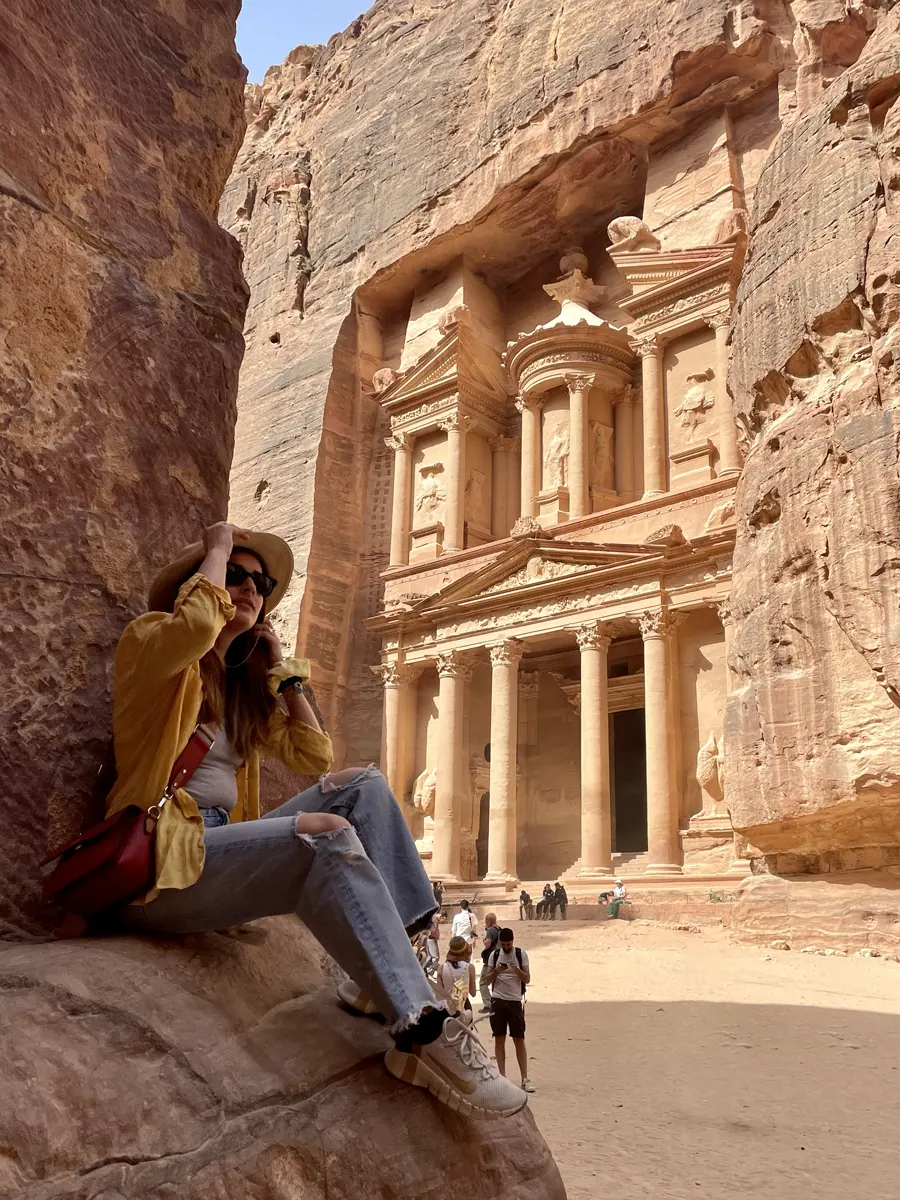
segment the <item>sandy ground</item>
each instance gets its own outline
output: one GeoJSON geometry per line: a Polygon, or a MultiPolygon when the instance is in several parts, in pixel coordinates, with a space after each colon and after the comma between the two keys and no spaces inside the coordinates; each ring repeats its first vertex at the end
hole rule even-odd
{"type": "MultiPolygon", "coordinates": [[[[533,979],[527,1006],[530,1075],[538,1090],[531,1100],[536,1118],[559,1164],[571,1200],[731,1200],[796,1200],[898,1200],[900,1196],[900,964],[874,959],[834,958],[732,945],[723,931],[682,932],[640,923],[516,925],[517,938],[530,955],[533,979]]],[[[489,1041],[486,1020],[478,1030],[489,1041]]]]}

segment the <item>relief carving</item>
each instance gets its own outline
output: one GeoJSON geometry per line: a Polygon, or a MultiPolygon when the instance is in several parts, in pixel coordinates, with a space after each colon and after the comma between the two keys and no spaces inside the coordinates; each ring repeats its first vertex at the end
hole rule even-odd
{"type": "Polygon", "coordinates": [[[516,538],[536,538],[546,536],[542,527],[535,517],[529,516],[520,516],[514,523],[511,530],[511,537],[516,538]]]}
{"type": "Polygon", "coordinates": [[[681,404],[674,410],[674,414],[679,420],[681,425],[689,431],[688,441],[692,441],[698,425],[705,420],[705,414],[714,406],[714,395],[707,385],[715,376],[711,367],[703,371],[688,374],[686,378],[687,385],[681,404]]]}
{"type": "Polygon", "coordinates": [[[642,219],[634,216],[622,216],[610,221],[607,230],[610,243],[609,248],[610,252],[619,252],[643,250],[655,251],[660,249],[661,243],[642,219]]]}
{"type": "Polygon", "coordinates": [[[373,376],[373,388],[376,395],[385,391],[393,385],[399,377],[398,373],[390,368],[383,368],[376,371],[373,376]]]}
{"type": "Polygon", "coordinates": [[[546,488],[562,488],[567,487],[569,454],[569,436],[567,427],[560,427],[553,434],[544,453],[544,484],[546,488]]]}
{"type": "Polygon", "coordinates": [[[703,805],[700,816],[717,816],[725,814],[722,759],[714,733],[710,732],[708,740],[699,750],[696,765],[696,778],[703,795],[703,805]]]}
{"type": "Polygon", "coordinates": [[[614,486],[614,429],[600,422],[591,422],[590,426],[591,440],[591,474],[601,488],[612,490],[614,486]]]}
{"type": "Polygon", "coordinates": [[[467,516],[474,524],[486,529],[490,527],[490,518],[484,493],[484,486],[487,480],[486,473],[476,469],[472,469],[467,472],[467,483],[465,491],[467,516]]]}
{"type": "Polygon", "coordinates": [[[421,519],[420,524],[432,524],[442,512],[446,497],[446,490],[439,477],[443,474],[443,464],[438,462],[421,466],[418,473],[419,481],[416,490],[415,509],[416,517],[421,519]]]}

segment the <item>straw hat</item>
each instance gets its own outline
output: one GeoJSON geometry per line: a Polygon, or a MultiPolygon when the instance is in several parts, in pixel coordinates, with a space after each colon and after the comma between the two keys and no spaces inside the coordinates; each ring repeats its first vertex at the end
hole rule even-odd
{"type": "MultiPolygon", "coordinates": [[[[235,544],[235,549],[247,549],[259,558],[267,573],[277,581],[273,592],[264,602],[265,614],[271,613],[283,597],[290,582],[294,564],[292,551],[286,542],[277,535],[264,532],[252,532],[235,544]]],[[[151,587],[148,599],[149,611],[171,612],[180,587],[198,568],[206,556],[206,550],[203,542],[196,542],[187,547],[157,575],[151,587]]]]}
{"type": "Polygon", "coordinates": [[[458,959],[466,956],[469,950],[469,947],[466,939],[460,936],[453,936],[449,942],[447,956],[448,959],[458,959]]]}

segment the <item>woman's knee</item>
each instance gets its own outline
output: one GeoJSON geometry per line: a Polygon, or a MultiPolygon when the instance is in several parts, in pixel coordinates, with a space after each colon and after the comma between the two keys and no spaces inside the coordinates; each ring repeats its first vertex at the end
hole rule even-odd
{"type": "Polygon", "coordinates": [[[296,834],[310,835],[319,834],[350,827],[350,823],[342,817],[328,812],[299,813],[295,820],[296,834]]]}

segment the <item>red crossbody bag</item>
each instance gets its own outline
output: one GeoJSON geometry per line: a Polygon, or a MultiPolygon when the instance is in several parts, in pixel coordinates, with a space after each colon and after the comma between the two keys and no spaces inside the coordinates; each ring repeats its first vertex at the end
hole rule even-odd
{"type": "Polygon", "coordinates": [[[44,862],[43,866],[58,859],[57,865],[44,881],[43,890],[44,899],[61,907],[68,915],[57,935],[71,936],[83,933],[88,923],[109,910],[133,901],[152,887],[155,879],[155,834],[162,810],[177,790],[188,782],[213,744],[215,733],[209,726],[198,725],[173,766],[163,797],[146,810],[134,805],[127,806],[56,850],[44,862]]]}

